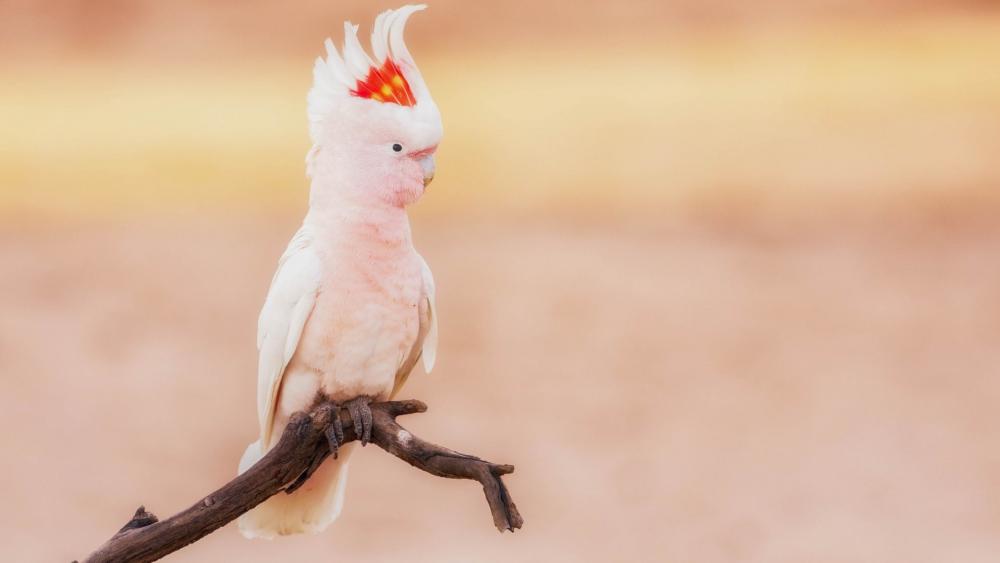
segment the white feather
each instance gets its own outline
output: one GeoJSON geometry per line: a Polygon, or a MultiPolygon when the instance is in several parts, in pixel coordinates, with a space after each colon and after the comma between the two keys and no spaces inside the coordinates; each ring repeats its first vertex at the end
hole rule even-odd
{"type": "Polygon", "coordinates": [[[364,50],[357,36],[358,26],[354,25],[349,22],[345,22],[344,27],[344,46],[343,50],[344,58],[348,68],[354,77],[358,80],[363,81],[367,78],[369,70],[375,64],[364,50]]]}
{"type": "Polygon", "coordinates": [[[413,13],[424,10],[426,5],[421,4],[417,5],[407,5],[395,10],[391,17],[389,24],[389,40],[391,56],[395,60],[404,61],[415,67],[415,63],[406,46],[403,37],[405,26],[408,19],[413,13]]]}
{"type": "Polygon", "coordinates": [[[338,52],[331,39],[327,38],[324,43],[327,54],[327,63],[333,76],[338,80],[342,87],[350,88],[354,85],[354,80],[348,70],[345,62],[338,52]]]}
{"type": "Polygon", "coordinates": [[[284,371],[296,349],[303,329],[315,303],[320,279],[320,261],[311,247],[312,236],[304,225],[295,235],[281,258],[258,321],[258,341],[259,357],[258,380],[258,414],[262,449],[266,451],[270,446],[272,427],[278,392],[284,371]]]}
{"type": "Polygon", "coordinates": [[[436,293],[436,289],[433,275],[427,263],[421,255],[422,275],[425,295],[428,301],[429,307],[429,318],[430,326],[424,339],[421,351],[423,365],[426,373],[430,373],[435,365],[438,342],[438,327],[436,305],[435,297],[436,293]]]}
{"type": "Polygon", "coordinates": [[[388,33],[388,22],[394,11],[388,10],[378,15],[373,26],[371,42],[374,59],[379,65],[385,62],[389,52],[388,33]]]}
{"type": "Polygon", "coordinates": [[[314,83],[307,96],[307,115],[311,137],[314,141],[318,139],[321,124],[324,118],[332,110],[334,102],[338,95],[337,92],[338,88],[327,64],[322,58],[317,58],[313,69],[314,83]]]}

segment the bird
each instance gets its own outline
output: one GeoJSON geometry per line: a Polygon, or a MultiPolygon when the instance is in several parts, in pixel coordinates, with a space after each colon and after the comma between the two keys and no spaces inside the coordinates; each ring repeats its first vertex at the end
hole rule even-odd
{"type": "MultiPolygon", "coordinates": [[[[435,174],[435,155],[443,133],[440,113],[402,36],[410,16],[426,8],[422,3],[383,12],[373,22],[370,56],[359,43],[357,25],[345,21],[343,46],[340,53],[329,38],[325,40],[326,57],[316,58],[307,104],[308,129],[313,144],[306,157],[306,172],[310,182],[308,209],[302,224],[281,256],[258,320],[258,362],[257,407],[259,438],[247,447],[238,466],[241,474],[271,450],[294,412],[308,410],[320,400],[348,409],[363,446],[371,438],[371,402],[394,398],[419,361],[429,373],[435,364],[438,337],[434,279],[428,265],[414,247],[406,208],[421,198],[435,174]]],[[[342,513],[350,456],[357,442],[330,445],[336,455],[327,457],[306,482],[292,493],[275,495],[239,518],[238,527],[247,538],[266,538],[299,533],[320,533],[342,513]]]]}

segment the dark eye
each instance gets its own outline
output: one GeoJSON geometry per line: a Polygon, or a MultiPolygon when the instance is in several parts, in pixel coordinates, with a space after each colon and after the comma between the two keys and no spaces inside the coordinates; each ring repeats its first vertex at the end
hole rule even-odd
{"type": "Polygon", "coordinates": [[[396,152],[401,152],[403,148],[401,144],[397,143],[396,143],[392,145],[392,150],[396,152]]]}

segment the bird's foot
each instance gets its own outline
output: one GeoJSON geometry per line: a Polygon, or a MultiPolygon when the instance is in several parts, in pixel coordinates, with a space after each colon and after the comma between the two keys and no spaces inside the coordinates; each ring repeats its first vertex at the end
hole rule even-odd
{"type": "Polygon", "coordinates": [[[339,448],[344,442],[344,436],[343,427],[339,417],[337,406],[333,404],[327,404],[330,411],[330,423],[327,427],[325,434],[329,444],[330,451],[334,459],[338,458],[339,448]]]}
{"type": "Polygon", "coordinates": [[[369,405],[372,401],[372,398],[365,396],[359,396],[344,403],[343,406],[347,408],[351,416],[354,426],[356,436],[363,446],[370,442],[373,423],[373,416],[369,405]]]}
{"type": "MultiPolygon", "coordinates": [[[[339,405],[331,402],[324,403],[319,407],[326,412],[329,422],[325,432],[325,436],[328,442],[330,453],[334,459],[338,458],[340,446],[345,442],[344,430],[339,415],[339,407],[346,407],[352,419],[356,436],[363,446],[370,442],[373,423],[373,416],[369,405],[372,401],[371,397],[361,396],[339,405]]],[[[292,493],[303,485],[315,472],[319,467],[325,456],[325,452],[313,459],[306,471],[285,488],[286,493],[292,493]]]]}
{"type": "MultiPolygon", "coordinates": [[[[342,424],[339,419],[338,409],[337,405],[330,403],[326,403],[318,407],[324,411],[330,422],[325,433],[329,443],[329,451],[336,460],[339,447],[344,440],[342,424]]],[[[290,494],[300,488],[318,469],[325,458],[326,454],[324,451],[321,455],[318,454],[313,457],[308,468],[290,484],[285,489],[286,494],[290,494]]]]}

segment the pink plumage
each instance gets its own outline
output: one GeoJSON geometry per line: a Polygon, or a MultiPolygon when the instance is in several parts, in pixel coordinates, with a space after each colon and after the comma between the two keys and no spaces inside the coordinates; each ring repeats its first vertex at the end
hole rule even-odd
{"type": "MultiPolygon", "coordinates": [[[[426,371],[433,367],[437,338],[434,283],[429,268],[413,245],[406,207],[420,199],[434,173],[434,155],[442,135],[440,114],[401,36],[408,17],[424,6],[408,6],[379,14],[371,37],[374,59],[361,48],[356,35],[357,27],[348,23],[342,55],[327,39],[327,59],[317,59],[307,108],[313,145],[306,160],[311,181],[309,211],[281,258],[259,318],[258,412],[260,439],[246,448],[239,470],[245,471],[273,446],[292,413],[310,408],[318,393],[337,403],[387,399],[397,392],[421,357],[426,371]]],[[[336,459],[327,459],[303,487],[289,495],[276,495],[239,519],[240,531],[249,538],[322,531],[339,515],[343,505],[348,462],[354,444],[347,444],[336,459]]]]}

